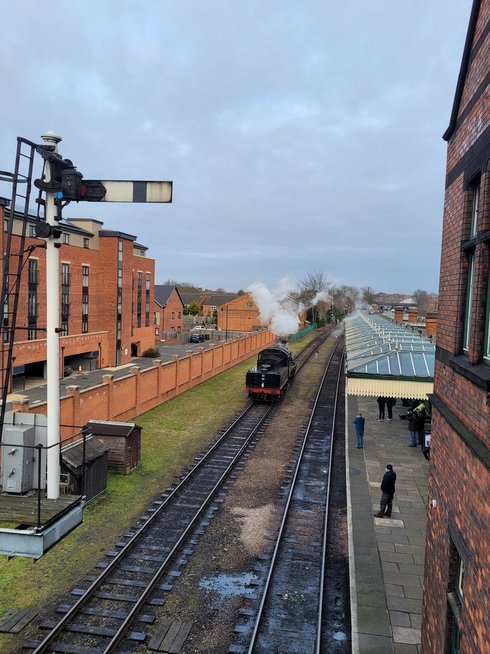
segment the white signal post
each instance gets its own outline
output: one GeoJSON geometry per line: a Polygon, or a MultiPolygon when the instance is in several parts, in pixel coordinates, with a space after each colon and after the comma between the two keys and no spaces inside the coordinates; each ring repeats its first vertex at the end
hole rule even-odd
{"type": "MultiPolygon", "coordinates": [[[[59,498],[60,464],[60,449],[61,445],[60,430],[60,315],[59,241],[50,234],[46,239],[47,348],[47,475],[47,499],[55,499],[59,498]]],[[[173,183],[168,181],[140,181],[110,180],[101,182],[105,189],[105,196],[95,201],[115,202],[148,203],[167,203],[172,202],[173,183]]],[[[45,220],[52,228],[57,226],[56,192],[46,191],[45,210],[45,220]]],[[[52,132],[47,132],[41,136],[46,145],[54,146],[54,151],[57,152],[57,145],[63,139],[52,132]]],[[[51,182],[51,166],[47,160],[44,167],[44,181],[51,182]]]]}
{"type": "MultiPolygon", "coordinates": [[[[47,377],[47,499],[55,499],[59,498],[60,466],[60,386],[59,382],[60,372],[60,339],[59,335],[60,317],[59,262],[59,249],[57,241],[50,236],[46,240],[46,299],[47,321],[46,325],[47,361],[46,365],[47,377]]],[[[52,226],[56,225],[56,215],[55,194],[47,191],[45,202],[45,221],[52,226]]],[[[48,145],[54,145],[57,152],[57,145],[63,139],[52,132],[48,132],[42,135],[43,141],[48,145]]],[[[50,164],[46,161],[44,171],[46,181],[51,181],[51,173],[50,164]]]]}

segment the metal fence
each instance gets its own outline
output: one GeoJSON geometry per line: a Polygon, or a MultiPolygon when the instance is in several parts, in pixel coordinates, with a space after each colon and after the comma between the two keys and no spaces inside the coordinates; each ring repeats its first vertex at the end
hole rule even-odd
{"type": "Polygon", "coordinates": [[[312,323],[307,327],[305,327],[299,330],[290,337],[290,342],[296,342],[300,340],[316,330],[317,329],[317,325],[316,323],[312,323]]]}

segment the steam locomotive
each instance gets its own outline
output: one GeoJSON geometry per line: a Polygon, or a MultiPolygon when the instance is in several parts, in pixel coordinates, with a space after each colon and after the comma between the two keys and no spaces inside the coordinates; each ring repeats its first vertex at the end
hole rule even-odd
{"type": "Polygon", "coordinates": [[[279,399],[284,393],[290,380],[294,377],[296,370],[296,364],[286,344],[282,343],[277,344],[261,351],[258,356],[257,365],[246,372],[246,389],[248,396],[254,400],[272,400],[279,399]]]}

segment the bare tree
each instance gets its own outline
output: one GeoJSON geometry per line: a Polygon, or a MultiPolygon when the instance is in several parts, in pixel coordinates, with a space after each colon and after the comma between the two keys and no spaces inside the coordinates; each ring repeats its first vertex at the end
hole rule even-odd
{"type": "Polygon", "coordinates": [[[367,304],[371,305],[373,302],[375,298],[375,293],[373,289],[368,286],[366,287],[361,288],[362,296],[362,300],[366,302],[367,304]]]}
{"type": "Polygon", "coordinates": [[[330,286],[323,270],[311,273],[307,273],[306,277],[298,282],[299,290],[297,293],[292,293],[291,296],[297,303],[301,303],[311,311],[311,322],[316,322],[318,317],[318,302],[325,301],[329,298],[329,290],[330,286]]]}
{"type": "Polygon", "coordinates": [[[337,312],[342,315],[348,314],[354,310],[359,297],[359,289],[352,286],[340,285],[342,286],[331,288],[331,293],[334,306],[337,312]]]}
{"type": "Polygon", "coordinates": [[[429,307],[430,297],[426,290],[418,289],[413,293],[414,300],[415,298],[417,305],[418,316],[422,316],[426,315],[429,307]]]}

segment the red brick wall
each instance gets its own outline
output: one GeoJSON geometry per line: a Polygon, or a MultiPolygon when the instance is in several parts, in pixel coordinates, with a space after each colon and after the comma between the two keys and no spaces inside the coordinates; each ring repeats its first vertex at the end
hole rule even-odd
{"type": "MultiPolygon", "coordinates": [[[[105,375],[103,383],[96,387],[81,391],[74,380],[73,386],[67,388],[67,396],[61,399],[61,424],[82,427],[89,419],[125,421],[130,420],[218,374],[255,354],[275,340],[275,336],[268,329],[260,332],[255,332],[235,340],[220,344],[207,350],[199,349],[181,359],[175,356],[172,361],[161,364],[158,360],[151,369],[141,370],[135,367],[130,369],[125,377],[114,379],[112,375],[105,375]]],[[[26,401],[14,406],[14,410],[46,414],[46,403],[30,407],[26,401]]],[[[61,427],[62,439],[70,438],[74,433],[73,428],[61,427]]]]}
{"type": "Polygon", "coordinates": [[[448,144],[447,171],[449,182],[445,195],[437,331],[437,358],[435,367],[430,471],[427,500],[435,500],[436,506],[428,511],[422,630],[422,650],[424,654],[447,654],[449,650],[448,593],[453,582],[450,564],[452,543],[465,564],[461,618],[461,654],[472,654],[489,651],[490,576],[490,476],[489,472],[490,424],[490,399],[485,387],[486,367],[482,362],[482,342],[486,307],[489,251],[488,245],[478,242],[475,249],[475,274],[469,356],[463,356],[464,307],[468,264],[462,244],[469,239],[472,192],[469,183],[474,172],[480,172],[480,220],[477,233],[483,235],[490,225],[490,176],[482,154],[490,148],[484,131],[490,126],[490,89],[480,87],[490,72],[488,21],[490,17],[490,0],[482,0],[456,123],[448,144]],[[481,170],[475,162],[476,152],[481,161],[481,170]]]}
{"type": "Polygon", "coordinates": [[[431,474],[428,501],[436,500],[436,508],[428,508],[428,515],[425,568],[422,651],[426,654],[445,654],[446,630],[447,595],[449,578],[450,535],[451,523],[464,540],[470,562],[465,569],[464,586],[464,609],[462,613],[461,638],[461,654],[473,654],[487,652],[490,641],[488,622],[490,599],[490,574],[488,536],[489,532],[488,500],[490,493],[488,469],[473,454],[460,438],[449,426],[435,408],[432,415],[432,431],[435,441],[431,449],[431,474]]]}

